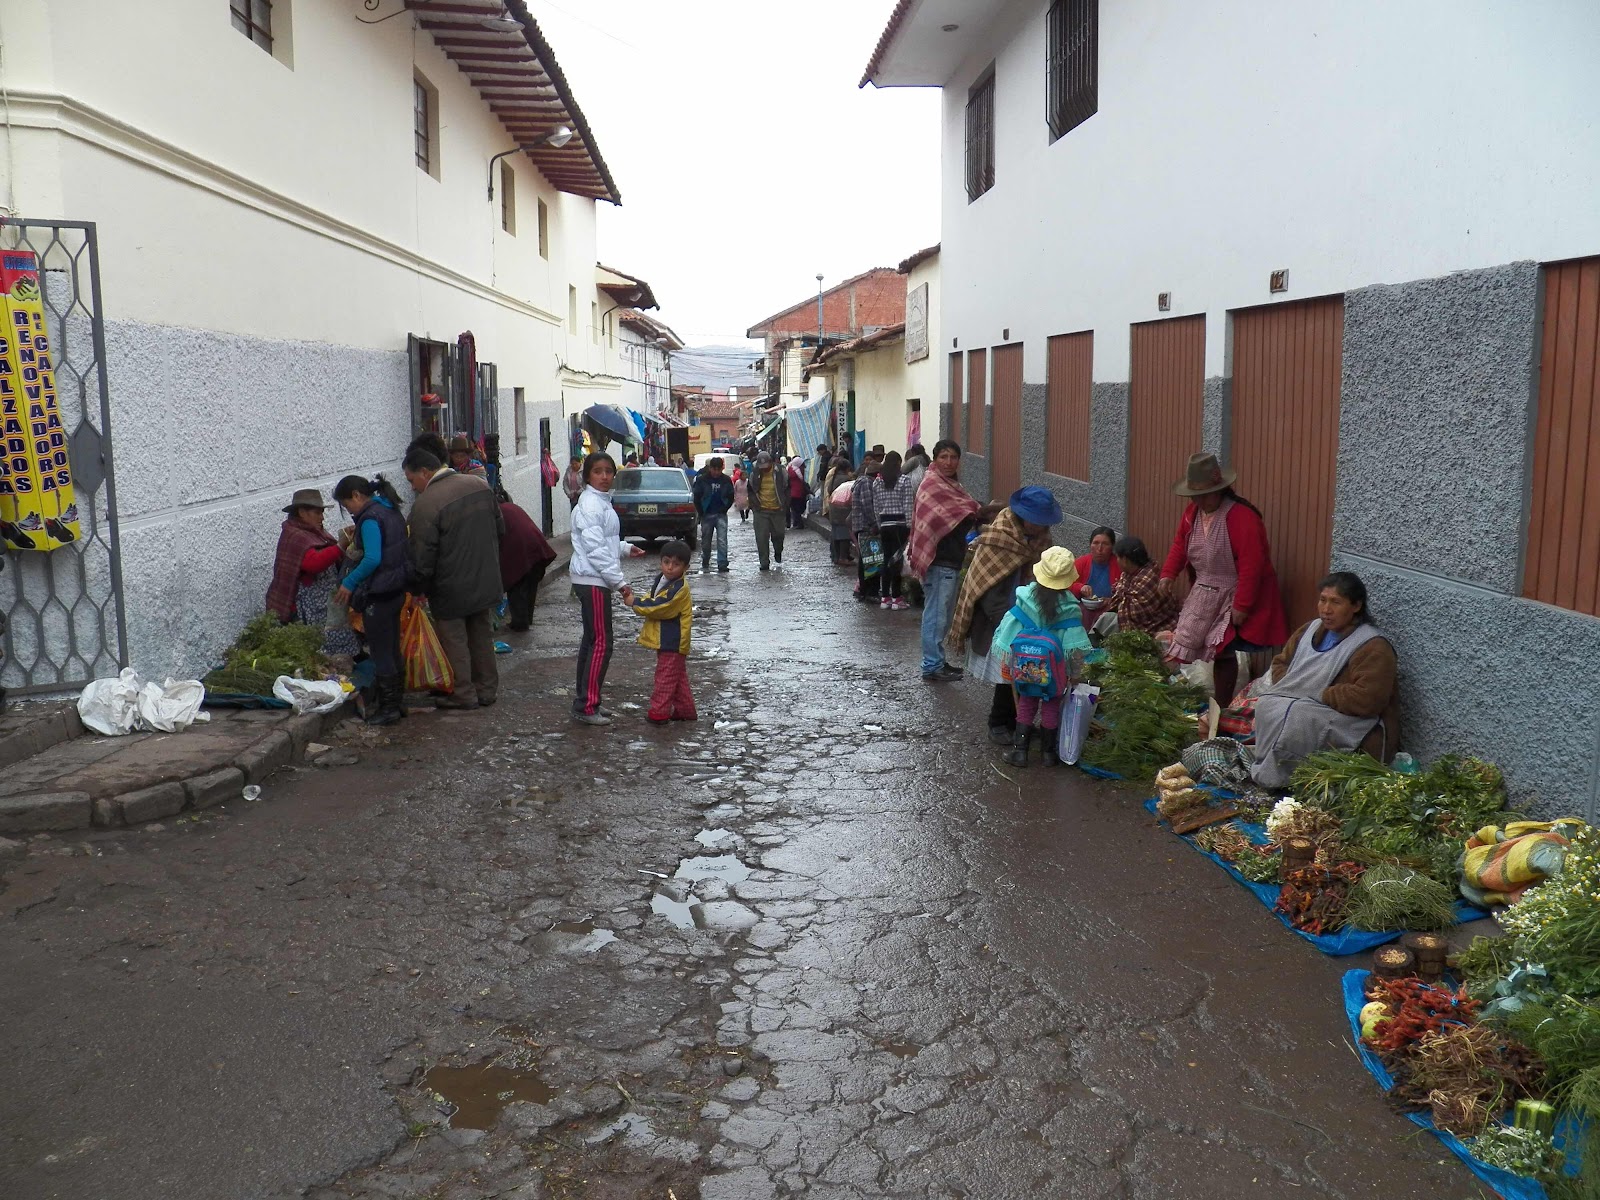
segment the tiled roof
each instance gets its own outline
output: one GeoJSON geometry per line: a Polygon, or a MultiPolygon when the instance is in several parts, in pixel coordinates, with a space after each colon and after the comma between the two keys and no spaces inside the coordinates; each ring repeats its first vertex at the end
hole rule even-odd
{"type": "Polygon", "coordinates": [[[620,205],[620,194],[598,149],[588,125],[553,54],[523,0],[406,0],[406,5],[442,51],[463,72],[523,152],[558,190],[620,205]],[[573,136],[562,148],[540,144],[545,136],[562,124],[573,130],[573,136]]]}
{"type": "Polygon", "coordinates": [[[939,254],[941,246],[937,243],[931,246],[919,251],[905,259],[898,265],[897,270],[900,274],[907,274],[918,266],[939,254]]]}
{"type": "Polygon", "coordinates": [[[859,88],[865,88],[877,71],[882,60],[899,31],[902,24],[917,0],[898,0],[885,29],[876,46],[858,85],[859,88]]]}

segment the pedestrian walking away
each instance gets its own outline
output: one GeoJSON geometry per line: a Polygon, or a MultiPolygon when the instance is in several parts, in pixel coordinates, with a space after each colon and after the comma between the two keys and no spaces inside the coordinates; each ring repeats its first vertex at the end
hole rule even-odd
{"type": "Polygon", "coordinates": [[[556,558],[555,552],[529,514],[512,502],[503,499],[499,505],[506,532],[500,544],[500,568],[506,594],[510,631],[526,632],[530,627],[538,588],[550,563],[556,558]]]}
{"type": "Polygon", "coordinates": [[[358,474],[339,479],[332,495],[354,522],[354,567],[346,573],[333,599],[361,614],[364,634],[375,672],[372,703],[368,705],[367,723],[377,725],[391,724],[406,714],[403,706],[404,672],[400,641],[400,618],[405,599],[407,576],[407,527],[399,496],[382,474],[370,480],[358,474]]]}
{"type": "Polygon", "coordinates": [[[749,487],[755,524],[755,534],[760,571],[768,571],[773,562],[781,565],[784,544],[785,516],[788,507],[787,486],[770,453],[763,451],[757,457],[749,487]]]}
{"type": "Polygon", "coordinates": [[[500,544],[505,524],[493,491],[484,480],[458,473],[442,464],[430,451],[418,449],[408,453],[401,466],[417,497],[410,513],[408,559],[413,585],[429,598],[429,612],[454,676],[453,694],[437,699],[437,707],[467,709],[495,704],[498,693],[498,674],[493,641],[492,613],[504,592],[500,568],[500,544]]]}
{"type": "Polygon", "coordinates": [[[830,559],[836,565],[848,565],[854,561],[853,544],[851,537],[850,519],[854,474],[847,458],[836,457],[825,478],[823,491],[824,499],[822,512],[830,524],[830,559]]]}
{"type": "Polygon", "coordinates": [[[1001,620],[1015,601],[1015,589],[1025,583],[1033,565],[1050,545],[1050,527],[1061,519],[1061,509],[1053,494],[1043,486],[1033,485],[1019,489],[1010,496],[1008,506],[979,532],[957,594],[945,645],[958,649],[966,646],[966,674],[994,686],[988,722],[990,741],[1009,746],[1018,720],[1012,687],[1000,672],[1002,653],[992,651],[993,636],[1001,620]]]}
{"type": "Polygon", "coordinates": [[[903,610],[909,607],[901,591],[905,549],[908,542],[914,495],[911,478],[903,473],[901,456],[896,452],[888,452],[878,476],[872,483],[872,501],[883,558],[882,568],[878,576],[880,607],[884,609],[903,610]]]}
{"type": "Polygon", "coordinates": [[[695,479],[692,490],[700,527],[699,534],[703,571],[709,571],[713,539],[715,543],[718,572],[728,572],[728,513],[734,502],[734,484],[724,472],[724,460],[720,457],[713,457],[695,479]]]}
{"type": "Polygon", "coordinates": [[[921,672],[923,680],[933,682],[962,678],[963,670],[946,662],[943,643],[948,632],[958,579],[966,554],[968,536],[976,529],[979,504],[959,483],[960,446],[952,440],[936,442],[933,461],[916,493],[907,558],[908,571],[924,583],[924,602],[921,625],[921,672]]]}
{"type": "Polygon", "coordinates": [[[1015,766],[1027,767],[1031,741],[1039,742],[1043,766],[1058,765],[1057,740],[1063,699],[1070,685],[1068,655],[1091,649],[1078,602],[1069,589],[1079,579],[1072,553],[1063,547],[1048,547],[1032,569],[1033,581],[1015,590],[1015,601],[994,632],[992,655],[1000,655],[1002,674],[1013,690],[1017,719],[1006,761],[1015,766]]]}
{"type": "Polygon", "coordinates": [[[660,553],[660,570],[645,594],[631,602],[632,610],[646,620],[638,641],[640,645],[657,652],[654,685],[647,718],[653,724],[665,724],[672,720],[694,721],[698,718],[688,680],[687,663],[691,640],[692,598],[685,576],[692,552],[685,542],[674,540],[665,544],[660,553]]]}
{"type": "Polygon", "coordinates": [[[803,529],[805,522],[805,513],[810,491],[805,475],[805,467],[804,460],[796,454],[790,459],[786,469],[786,481],[788,501],[788,526],[793,529],[803,529]]]}
{"type": "Polygon", "coordinates": [[[624,603],[632,603],[632,591],[622,571],[621,557],[643,557],[643,549],[620,541],[620,523],[609,495],[616,475],[615,461],[608,453],[591,453],[583,462],[584,490],[573,511],[570,577],[582,614],[582,632],[577,661],[577,684],[572,709],[574,720],[591,725],[610,725],[610,713],[601,706],[602,690],[613,652],[613,591],[618,592],[624,603]]]}

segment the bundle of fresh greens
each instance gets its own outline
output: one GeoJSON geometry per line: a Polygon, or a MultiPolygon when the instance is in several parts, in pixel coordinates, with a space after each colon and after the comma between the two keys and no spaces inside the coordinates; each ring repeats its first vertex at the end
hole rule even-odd
{"type": "Polygon", "coordinates": [[[1206,705],[1204,690],[1190,684],[1169,682],[1163,668],[1159,645],[1147,634],[1130,631],[1113,635],[1106,640],[1106,659],[1089,667],[1087,678],[1101,688],[1093,729],[1082,756],[1085,764],[1129,778],[1147,776],[1178,758],[1180,751],[1196,738],[1196,724],[1192,714],[1206,705]]]}
{"type": "Polygon", "coordinates": [[[321,678],[326,674],[326,664],[319,652],[324,638],[322,629],[303,624],[283,624],[273,613],[263,613],[250,621],[244,628],[235,644],[225,652],[223,664],[205,676],[202,682],[212,692],[270,695],[275,680],[281,675],[321,678]]]}
{"type": "Polygon", "coordinates": [[[1413,868],[1399,864],[1383,863],[1370,867],[1352,889],[1347,901],[1344,915],[1346,926],[1357,929],[1381,931],[1392,930],[1433,931],[1455,925],[1455,894],[1448,886],[1413,868]]]}

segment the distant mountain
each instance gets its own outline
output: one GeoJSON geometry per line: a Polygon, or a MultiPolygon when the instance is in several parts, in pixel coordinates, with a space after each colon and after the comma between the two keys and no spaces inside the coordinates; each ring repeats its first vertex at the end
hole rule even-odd
{"type": "Polygon", "coordinates": [[[722,346],[688,347],[672,353],[672,383],[677,386],[700,386],[710,390],[724,390],[733,386],[744,387],[761,385],[764,380],[750,367],[761,355],[760,351],[746,348],[722,346]]]}

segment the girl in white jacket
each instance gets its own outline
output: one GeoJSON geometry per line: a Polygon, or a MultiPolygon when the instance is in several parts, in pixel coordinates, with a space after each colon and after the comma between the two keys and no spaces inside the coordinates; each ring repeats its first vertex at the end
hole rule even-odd
{"type": "Polygon", "coordinates": [[[610,714],[601,707],[601,692],[613,651],[613,591],[619,592],[624,603],[631,603],[632,593],[621,568],[621,557],[641,557],[645,551],[620,540],[620,523],[609,495],[618,469],[611,455],[599,451],[588,455],[583,464],[584,489],[572,510],[572,555],[569,569],[571,582],[581,605],[583,628],[577,663],[577,686],[574,697],[573,719],[588,725],[610,725],[610,714]]]}

